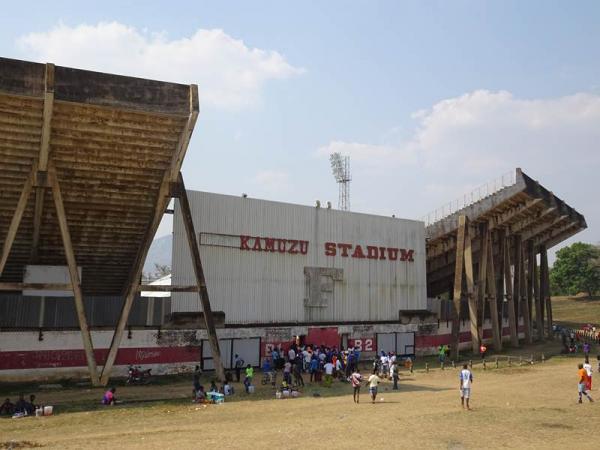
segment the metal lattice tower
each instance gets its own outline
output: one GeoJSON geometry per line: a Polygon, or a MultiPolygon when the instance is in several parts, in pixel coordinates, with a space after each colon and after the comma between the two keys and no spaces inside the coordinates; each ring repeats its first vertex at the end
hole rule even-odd
{"type": "Polygon", "coordinates": [[[331,168],[335,179],[339,186],[338,210],[350,210],[350,183],[351,179],[350,168],[350,156],[343,156],[337,152],[330,155],[331,168]]]}

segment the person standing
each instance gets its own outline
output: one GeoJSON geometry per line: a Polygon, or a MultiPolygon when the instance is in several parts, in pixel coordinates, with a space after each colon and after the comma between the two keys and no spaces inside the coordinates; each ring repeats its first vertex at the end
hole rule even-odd
{"type": "Polygon", "coordinates": [[[376,398],[378,390],[378,385],[381,380],[377,374],[377,370],[375,369],[374,369],[367,382],[367,384],[369,387],[369,392],[371,397],[372,403],[375,403],[376,398]]]}
{"type": "Polygon", "coordinates": [[[469,402],[470,400],[471,387],[473,380],[472,372],[468,369],[468,365],[464,364],[462,369],[459,375],[460,391],[461,397],[461,404],[464,410],[466,402],[466,406],[467,410],[471,410],[469,402]]]}
{"type": "Polygon", "coordinates": [[[199,390],[201,386],[200,381],[200,373],[201,375],[200,367],[196,364],[195,369],[193,375],[193,385],[194,393],[198,391],[199,390]]]}
{"type": "Polygon", "coordinates": [[[587,372],[581,362],[578,366],[578,379],[579,377],[578,386],[578,394],[579,396],[578,403],[582,403],[582,396],[586,396],[590,402],[594,402],[592,398],[587,392],[586,387],[587,381],[588,375],[587,377],[587,372]]]}
{"type": "Polygon", "coordinates": [[[325,375],[324,382],[324,386],[328,387],[332,387],[331,386],[333,379],[334,366],[332,362],[328,361],[324,366],[325,375]]]}
{"type": "Polygon", "coordinates": [[[393,390],[398,390],[398,381],[399,377],[398,368],[396,361],[393,361],[391,365],[390,372],[390,377],[392,378],[393,382],[393,390]]]}
{"type": "Polygon", "coordinates": [[[487,347],[482,343],[481,342],[480,349],[480,355],[482,360],[485,359],[486,353],[487,351],[487,347]]]}
{"type": "Polygon", "coordinates": [[[438,348],[438,356],[440,364],[442,367],[443,368],[445,363],[446,355],[446,349],[445,345],[440,345],[438,348]]]}
{"type": "Polygon", "coordinates": [[[592,389],[592,374],[593,370],[592,366],[589,362],[589,358],[587,357],[585,358],[585,362],[582,367],[586,370],[587,376],[586,390],[591,391],[592,389]]]}
{"type": "Polygon", "coordinates": [[[249,379],[250,384],[252,384],[254,371],[253,366],[252,368],[251,364],[248,364],[245,370],[246,378],[249,379]]]}
{"type": "Polygon", "coordinates": [[[589,355],[591,348],[590,344],[586,341],[585,343],[584,341],[583,348],[584,356],[586,359],[589,358],[589,355]]]}
{"type": "Polygon", "coordinates": [[[283,377],[286,382],[290,385],[292,384],[291,372],[292,368],[292,364],[289,360],[284,363],[283,372],[283,377]]]}
{"type": "Polygon", "coordinates": [[[351,375],[350,377],[353,389],[353,399],[355,403],[359,403],[360,390],[360,386],[362,381],[362,375],[360,374],[360,370],[357,368],[351,375]]]}
{"type": "Polygon", "coordinates": [[[302,360],[296,364],[295,363],[293,367],[294,381],[295,385],[299,387],[304,387],[304,383],[302,375],[302,360]]]}
{"type": "Polygon", "coordinates": [[[319,366],[319,362],[317,356],[313,354],[310,364],[309,368],[310,376],[310,382],[316,381],[318,368],[319,366]]]}
{"type": "Polygon", "coordinates": [[[236,377],[236,382],[240,383],[241,375],[241,370],[244,366],[244,359],[240,358],[238,354],[235,354],[234,365],[236,377]]]}

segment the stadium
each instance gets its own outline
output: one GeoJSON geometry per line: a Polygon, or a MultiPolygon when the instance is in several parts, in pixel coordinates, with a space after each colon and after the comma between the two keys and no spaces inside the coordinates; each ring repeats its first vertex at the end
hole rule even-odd
{"type": "Polygon", "coordinates": [[[3,190],[0,205],[0,381],[16,381],[87,377],[95,384],[106,384],[111,376],[124,376],[130,364],[141,365],[159,374],[190,372],[197,363],[205,370],[231,369],[235,353],[257,367],[273,347],[288,346],[293,342],[358,349],[369,357],[382,350],[404,356],[433,354],[442,343],[455,350],[476,348],[484,341],[501,350],[504,341],[515,347],[552,334],[552,310],[548,278],[547,250],[587,227],[584,217],[549,190],[519,170],[420,221],[337,210],[328,205],[303,206],[206,192],[187,191],[180,171],[199,111],[196,87],[1,58],[0,63],[0,181],[3,190]],[[142,284],[141,267],[161,219],[167,213],[174,213],[172,283],[142,284]],[[174,212],[167,207],[175,199],[174,212]]]}

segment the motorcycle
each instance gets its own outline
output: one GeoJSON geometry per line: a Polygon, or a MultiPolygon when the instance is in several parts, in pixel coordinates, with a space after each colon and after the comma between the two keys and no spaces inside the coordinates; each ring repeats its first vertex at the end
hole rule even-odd
{"type": "Polygon", "coordinates": [[[127,384],[139,384],[141,385],[150,383],[151,371],[153,369],[142,370],[140,366],[136,366],[130,365],[128,371],[128,375],[127,384]]]}

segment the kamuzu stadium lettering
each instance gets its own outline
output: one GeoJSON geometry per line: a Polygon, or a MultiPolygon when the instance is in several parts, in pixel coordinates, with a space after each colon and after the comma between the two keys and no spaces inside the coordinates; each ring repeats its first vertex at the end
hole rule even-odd
{"type": "MultiPolygon", "coordinates": [[[[414,250],[401,248],[378,246],[329,242],[324,243],[324,252],[325,256],[335,256],[365,259],[414,262],[414,250]]],[[[300,254],[305,255],[308,253],[308,247],[309,241],[283,238],[279,238],[252,236],[242,235],[240,238],[240,249],[246,251],[258,251],[276,253],[300,254]]]]}

